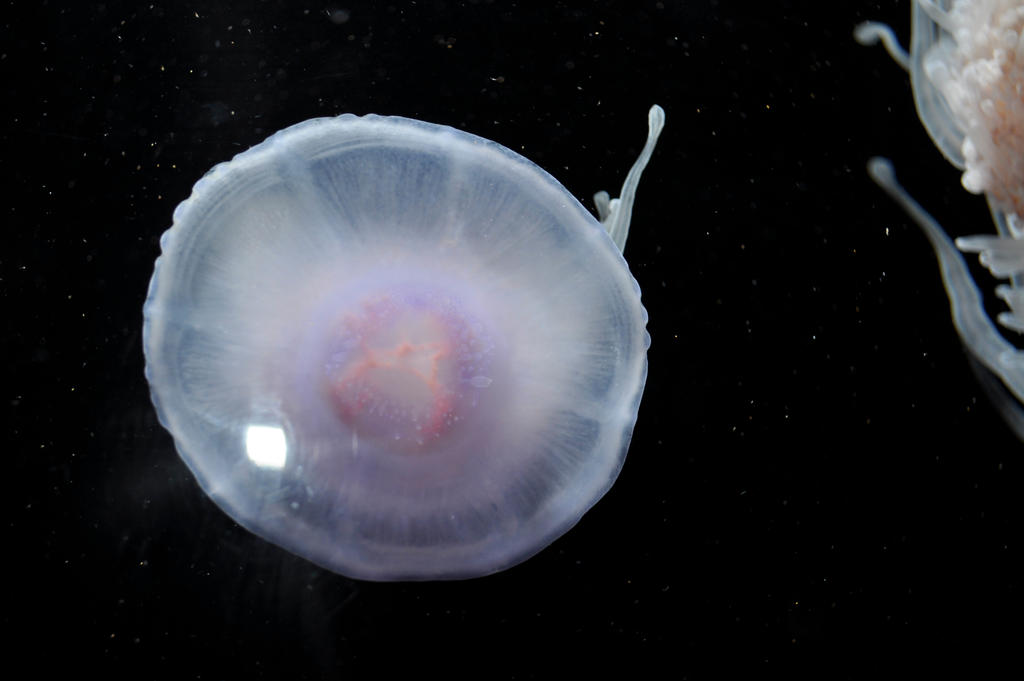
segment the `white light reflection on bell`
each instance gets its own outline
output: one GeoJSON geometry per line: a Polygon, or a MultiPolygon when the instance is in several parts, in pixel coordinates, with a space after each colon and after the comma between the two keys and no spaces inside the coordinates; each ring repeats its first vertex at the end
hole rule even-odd
{"type": "Polygon", "coordinates": [[[253,463],[262,468],[283,468],[287,459],[287,442],[284,431],[281,427],[264,425],[249,425],[246,430],[246,454],[253,463]]]}

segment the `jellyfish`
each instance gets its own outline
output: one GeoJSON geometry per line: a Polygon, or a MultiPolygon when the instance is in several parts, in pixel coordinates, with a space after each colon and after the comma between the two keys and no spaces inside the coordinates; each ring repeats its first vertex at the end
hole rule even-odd
{"type": "Polygon", "coordinates": [[[375,581],[464,579],[494,573],[526,560],[570,529],[612,486],[625,460],[646,379],[649,336],[639,288],[623,257],[637,185],[664,124],[664,111],[656,105],[649,111],[647,141],[615,200],[603,191],[594,196],[600,222],[543,169],[501,145],[452,128],[399,117],[345,115],[299,122],[208,172],[174,213],[172,226],[163,234],[144,310],[146,372],[156,413],[204,492],[237,523],[278,546],[342,575],[375,581]]]}
{"type": "Polygon", "coordinates": [[[962,185],[970,192],[986,195],[997,234],[967,236],[952,240],[936,221],[898,184],[890,161],[876,157],[869,162],[869,174],[920,226],[936,253],[956,330],[974,362],[988,370],[976,372],[1000,413],[1019,437],[1024,440],[1024,354],[1004,337],[985,311],[981,293],[959,251],[978,253],[980,261],[995,277],[1007,280],[994,291],[1010,308],[997,316],[998,323],[1010,331],[1024,332],[1024,138],[1024,8],[1020,0],[918,0],[912,4],[912,34],[909,54],[903,51],[889,26],[868,22],[857,27],[855,37],[865,45],[881,41],[897,63],[909,71],[917,111],[929,135],[947,160],[962,171],[962,185]]]}

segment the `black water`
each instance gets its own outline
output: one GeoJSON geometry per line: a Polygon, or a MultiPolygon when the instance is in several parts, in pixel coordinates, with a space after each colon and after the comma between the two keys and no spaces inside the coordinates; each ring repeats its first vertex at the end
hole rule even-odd
{"type": "Polygon", "coordinates": [[[541,678],[629,666],[634,676],[652,668],[679,678],[886,678],[966,663],[1020,664],[1024,453],[978,388],[951,325],[938,273],[924,238],[865,176],[868,156],[889,155],[909,189],[956,234],[990,230],[984,201],[965,193],[916,120],[906,76],[878,49],[859,48],[850,35],[866,18],[890,21],[908,39],[909,2],[546,2],[393,2],[7,2],[0,32],[2,206],[3,391],[6,444],[4,646],[11,664],[28,663],[42,679],[59,670],[131,679],[320,679],[475,673],[478,678],[541,678]],[[141,309],[159,240],[176,205],[205,171],[291,123],[341,112],[397,114],[458,127],[506,145],[546,168],[580,199],[617,186],[643,141],[645,112],[656,101],[667,111],[667,127],[642,183],[626,255],[650,313],[651,371],[630,454],[618,484],[574,530],[529,562],[501,574],[468,582],[372,585],[331,574],[253,537],[229,520],[199,490],[152,411],[142,370],[141,309]]]}

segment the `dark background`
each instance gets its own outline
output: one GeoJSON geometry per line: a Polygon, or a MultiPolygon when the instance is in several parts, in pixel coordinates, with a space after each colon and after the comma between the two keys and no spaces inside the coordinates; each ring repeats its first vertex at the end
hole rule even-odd
{"type": "Polygon", "coordinates": [[[653,667],[678,678],[884,678],[957,665],[1020,665],[1024,451],[979,390],[952,326],[935,261],[919,231],[865,177],[868,156],[889,155],[908,188],[956,234],[992,230],[984,201],[965,192],[916,119],[907,77],[881,50],[854,44],[852,28],[865,18],[889,21],[907,42],[911,2],[722,2],[695,0],[518,3],[504,2],[54,2],[5,2],[0,48],[3,89],[0,160],[4,183],[2,277],[6,454],[3,619],[8,664],[29,663],[39,678],[59,669],[115,679],[319,679],[474,673],[479,678],[540,678],[624,667],[636,676],[653,667]],[[289,124],[341,112],[395,114],[451,125],[496,141],[539,163],[585,203],[597,188],[616,191],[644,139],[646,110],[657,101],[667,111],[667,126],[640,188],[626,255],[650,313],[651,371],[628,460],[616,486],[572,531],[530,561],[498,575],[465,582],[376,584],[348,580],[282,551],[240,529],[203,495],[154,416],[143,374],[141,311],[160,235],[203,172],[289,124]]]}

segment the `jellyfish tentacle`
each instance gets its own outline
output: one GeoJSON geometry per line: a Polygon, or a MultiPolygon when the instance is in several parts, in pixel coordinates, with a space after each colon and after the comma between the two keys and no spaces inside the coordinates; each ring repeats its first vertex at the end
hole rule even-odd
{"type": "Polygon", "coordinates": [[[894,61],[907,72],[911,70],[909,54],[900,44],[893,30],[889,25],[880,22],[868,21],[860,24],[855,28],[854,33],[855,40],[862,45],[869,46],[874,45],[880,42],[894,61]]]}
{"type": "Polygon", "coordinates": [[[611,201],[609,193],[603,190],[596,193],[593,198],[598,215],[599,220],[603,223],[610,214],[611,212],[611,201]]]}
{"type": "Polygon", "coordinates": [[[993,235],[974,235],[958,238],[955,243],[960,250],[979,254],[979,260],[995,277],[1004,278],[1024,272],[1024,242],[1013,238],[993,235]]]}
{"type": "Polygon", "coordinates": [[[648,113],[648,137],[640,154],[628,173],[620,191],[620,198],[610,199],[608,192],[600,191],[594,195],[594,201],[602,224],[619,251],[623,251],[628,235],[632,211],[636,190],[642,173],[649,161],[665,122],[665,112],[659,105],[653,105],[648,113]]]}
{"type": "Polygon", "coordinates": [[[968,353],[969,366],[994,407],[1010,428],[1019,439],[1024,440],[1024,409],[1004,384],[992,372],[970,353],[968,353]]]}
{"type": "Polygon", "coordinates": [[[1001,325],[1018,333],[1024,333],[1024,291],[1014,286],[1004,284],[996,287],[996,295],[1008,305],[1010,311],[1001,313],[997,316],[997,320],[1001,325]]]}
{"type": "Polygon", "coordinates": [[[971,275],[964,259],[950,238],[934,218],[912,198],[897,181],[891,162],[887,159],[875,157],[868,162],[868,174],[918,225],[928,239],[939,261],[942,279],[949,299],[954,325],[965,346],[975,359],[1000,378],[1008,390],[1019,400],[1024,402],[1024,365],[1016,348],[1006,340],[986,314],[981,294],[971,275]]]}

